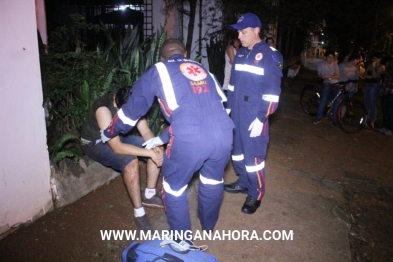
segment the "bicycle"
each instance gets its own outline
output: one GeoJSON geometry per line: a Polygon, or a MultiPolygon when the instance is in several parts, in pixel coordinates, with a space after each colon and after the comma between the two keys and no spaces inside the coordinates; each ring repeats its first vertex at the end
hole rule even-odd
{"type": "MultiPolygon", "coordinates": [[[[349,93],[346,89],[347,83],[356,81],[351,80],[336,83],[334,87],[340,90],[338,94],[332,99],[328,101],[326,106],[324,112],[326,116],[330,116],[332,114],[334,102],[342,95],[342,100],[339,105],[337,112],[337,123],[340,128],[345,132],[351,134],[355,134],[361,131],[364,127],[366,123],[367,117],[367,112],[364,104],[360,101],[352,97],[350,97],[349,93]]],[[[314,85],[307,85],[301,90],[300,97],[300,103],[304,112],[311,116],[316,116],[322,91],[321,88],[314,85]]]]}

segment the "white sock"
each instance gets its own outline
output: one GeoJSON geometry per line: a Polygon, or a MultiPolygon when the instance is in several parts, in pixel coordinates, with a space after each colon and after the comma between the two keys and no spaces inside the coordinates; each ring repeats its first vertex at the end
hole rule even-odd
{"type": "Polygon", "coordinates": [[[156,189],[146,188],[145,191],[145,197],[148,199],[152,198],[156,193],[156,189]]]}
{"type": "Polygon", "coordinates": [[[138,208],[134,208],[134,216],[137,217],[141,217],[145,215],[145,212],[144,207],[140,207],[138,208]]]}

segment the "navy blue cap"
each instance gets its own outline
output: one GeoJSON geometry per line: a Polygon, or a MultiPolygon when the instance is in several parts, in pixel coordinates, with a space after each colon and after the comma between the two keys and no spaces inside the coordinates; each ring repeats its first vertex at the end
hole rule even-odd
{"type": "Polygon", "coordinates": [[[250,27],[254,28],[259,27],[259,28],[261,27],[261,23],[259,17],[252,13],[246,13],[239,18],[236,24],[229,25],[229,27],[234,28],[232,29],[241,30],[250,27]]]}

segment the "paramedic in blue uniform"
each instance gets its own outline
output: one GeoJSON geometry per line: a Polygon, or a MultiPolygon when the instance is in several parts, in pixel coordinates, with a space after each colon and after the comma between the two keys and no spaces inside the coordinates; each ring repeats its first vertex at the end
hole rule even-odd
{"type": "Polygon", "coordinates": [[[203,230],[213,230],[218,219],[219,211],[223,196],[223,182],[224,170],[229,160],[232,147],[234,125],[223,106],[226,99],[215,77],[204,68],[201,64],[186,58],[186,51],[182,42],[176,39],[167,39],[161,49],[162,61],[151,67],[135,84],[128,102],[119,110],[109,127],[102,131],[102,140],[106,141],[120,133],[126,133],[135,126],[139,118],[145,115],[152,105],[155,97],[157,97],[163,114],[170,125],[160,136],[150,139],[144,143],[147,149],[167,143],[162,169],[163,177],[163,199],[169,223],[171,230],[181,231],[192,230],[186,191],[188,185],[194,173],[199,170],[198,209],[198,214],[203,230]]]}
{"type": "Polygon", "coordinates": [[[235,182],[224,186],[225,191],[231,193],[242,193],[247,194],[246,200],[241,209],[242,213],[253,214],[257,210],[265,193],[265,159],[267,147],[269,140],[269,124],[268,117],[276,111],[279,100],[283,61],[280,52],[262,41],[259,35],[261,23],[256,14],[248,13],[240,17],[236,24],[230,25],[230,27],[237,30],[242,46],[236,54],[232,68],[230,82],[227,93],[228,99],[227,107],[231,110],[231,117],[235,124],[232,158],[234,169],[240,178],[235,182]]]}

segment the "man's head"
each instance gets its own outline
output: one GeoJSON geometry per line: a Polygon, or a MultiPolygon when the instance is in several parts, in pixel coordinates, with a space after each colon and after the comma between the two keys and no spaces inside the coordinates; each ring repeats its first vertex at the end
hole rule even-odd
{"type": "Polygon", "coordinates": [[[169,59],[172,55],[176,54],[180,54],[181,55],[186,56],[187,53],[184,45],[181,41],[177,39],[172,38],[166,40],[161,47],[161,55],[162,59],[169,59]]]}
{"type": "Polygon", "coordinates": [[[127,102],[129,97],[131,93],[131,86],[126,86],[121,88],[116,92],[115,97],[115,103],[117,108],[119,109],[127,102]]]}
{"type": "Polygon", "coordinates": [[[246,13],[239,18],[236,24],[233,24],[228,27],[238,30],[239,34],[239,38],[242,45],[242,46],[246,47],[250,49],[257,43],[261,41],[259,34],[261,25],[261,23],[259,19],[255,14],[251,13],[246,13]]]}
{"type": "Polygon", "coordinates": [[[271,37],[267,37],[265,40],[265,44],[266,42],[269,46],[274,47],[274,39],[271,37]]]}
{"type": "Polygon", "coordinates": [[[355,53],[354,53],[350,55],[348,59],[348,62],[350,62],[354,64],[355,65],[357,65],[358,64],[360,59],[360,55],[355,53]]]}
{"type": "Polygon", "coordinates": [[[326,60],[329,64],[333,62],[334,60],[335,52],[332,50],[327,50],[325,53],[326,60]]]}

